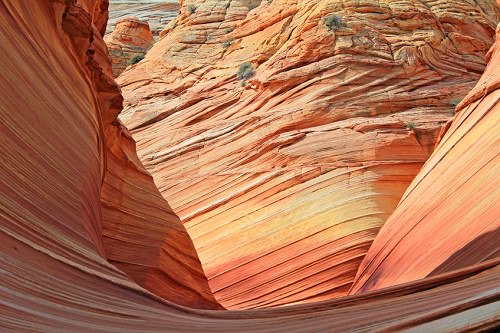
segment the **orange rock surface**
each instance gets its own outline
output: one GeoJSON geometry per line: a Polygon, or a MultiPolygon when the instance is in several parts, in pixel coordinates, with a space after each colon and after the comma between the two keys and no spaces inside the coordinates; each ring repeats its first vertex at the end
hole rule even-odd
{"type": "Polygon", "coordinates": [[[137,56],[144,56],[153,45],[154,39],[147,22],[138,20],[137,18],[126,18],[119,20],[116,24],[116,28],[112,33],[105,36],[104,41],[105,41],[109,51],[112,64],[113,76],[118,76],[123,72],[133,58],[137,56]]]}
{"type": "Polygon", "coordinates": [[[497,42],[488,54],[489,64],[478,84],[457,107],[457,115],[433,154],[407,190],[397,209],[381,230],[360,267],[352,292],[358,293],[403,283],[477,264],[500,256],[500,204],[498,200],[500,196],[500,167],[498,134],[500,129],[500,30],[500,24],[497,29],[497,42]]]}
{"type": "Polygon", "coordinates": [[[493,42],[500,11],[493,1],[398,1],[308,1],[276,0],[270,1],[184,1],[177,19],[169,24],[145,59],[118,77],[127,105],[121,117],[137,141],[139,156],[154,178],[157,186],[186,227],[193,240],[213,292],[218,301],[227,308],[254,308],[321,300],[347,295],[359,266],[380,228],[394,210],[407,187],[432,152],[441,129],[452,115],[457,103],[474,85],[485,68],[485,54],[493,42]],[[248,71],[246,80],[237,80],[238,69],[247,62],[248,71]]]}
{"type": "MultiPolygon", "coordinates": [[[[134,141],[116,118],[121,106],[121,97],[111,74],[111,66],[101,37],[105,26],[105,1],[91,0],[68,1],[56,0],[32,0],[29,7],[22,0],[1,0],[0,5],[0,50],[3,61],[0,76],[0,157],[0,332],[322,332],[387,331],[440,332],[493,331],[498,324],[498,309],[500,269],[498,258],[479,263],[466,262],[467,267],[435,276],[383,289],[322,302],[271,309],[238,311],[197,310],[191,307],[218,307],[211,296],[192,245],[177,217],[162,198],[135,154],[134,141]],[[145,290],[143,286],[163,297],[159,297],[145,290]]],[[[466,121],[489,105],[496,106],[488,112],[481,111],[486,118],[498,113],[498,104],[489,104],[497,86],[498,45],[497,45],[482,83],[464,101],[456,121],[441,143],[441,148],[454,137],[455,131],[475,131],[476,125],[483,129],[482,137],[490,134],[479,116],[476,123],[466,121]]],[[[471,163],[467,168],[482,173],[491,166],[471,163]]]]}
{"type": "MultiPolygon", "coordinates": [[[[97,10],[102,4],[98,1],[32,1],[28,7],[23,1],[8,0],[0,2],[1,18],[0,38],[3,62],[0,81],[2,130],[1,189],[2,217],[0,240],[2,257],[5,251],[19,254],[9,264],[8,274],[21,274],[32,266],[47,270],[40,280],[48,279],[52,269],[62,266],[96,276],[105,275],[121,284],[128,285],[134,281],[165,299],[196,308],[218,308],[209,288],[191,240],[177,217],[160,194],[136,155],[134,142],[127,130],[117,118],[122,106],[120,91],[113,79],[106,48],[101,36],[104,25],[99,30],[95,24],[102,18],[97,10]]],[[[86,283],[74,277],[73,284],[86,283]]],[[[32,276],[26,276],[27,281],[36,282],[32,276]]]]}

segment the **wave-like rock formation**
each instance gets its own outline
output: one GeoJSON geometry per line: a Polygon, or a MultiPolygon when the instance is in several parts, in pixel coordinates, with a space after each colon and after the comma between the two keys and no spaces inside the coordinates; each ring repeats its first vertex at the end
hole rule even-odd
{"type": "Polygon", "coordinates": [[[179,9],[179,4],[177,0],[109,0],[109,19],[107,23],[107,28],[106,33],[111,33],[115,28],[118,21],[131,16],[137,17],[139,20],[148,22],[154,36],[158,37],[160,33],[170,21],[177,16],[179,9]]]}
{"type": "Polygon", "coordinates": [[[116,24],[116,28],[112,33],[105,36],[104,41],[106,42],[112,63],[112,70],[115,77],[119,76],[126,68],[135,57],[143,57],[153,45],[154,39],[149,27],[149,24],[145,21],[141,21],[133,17],[120,19],[116,24]]]}
{"type": "MultiPolygon", "coordinates": [[[[0,127],[2,136],[0,168],[0,332],[215,332],[396,332],[449,332],[492,331],[498,324],[500,266],[497,259],[458,257],[430,277],[418,281],[318,303],[259,310],[233,311],[196,310],[191,307],[218,307],[211,296],[192,245],[177,217],[162,198],[137,158],[133,141],[127,131],[116,118],[121,106],[121,98],[111,76],[111,66],[101,37],[105,26],[105,1],[32,0],[29,7],[21,0],[0,0],[0,51],[3,61],[0,76],[0,127]],[[150,293],[140,286],[145,286],[163,298],[150,293]]],[[[499,41],[492,52],[489,66],[481,83],[460,105],[458,116],[429,163],[440,167],[435,158],[445,151],[456,154],[448,145],[455,141],[464,156],[471,153],[465,138],[467,132],[474,131],[474,142],[491,135],[495,122],[486,127],[482,119],[496,120],[498,116],[498,91],[499,41]],[[456,139],[459,132],[465,134],[464,139],[456,139]]],[[[410,194],[423,186],[432,193],[463,191],[469,187],[457,182],[443,188],[438,181],[427,183],[425,177],[436,177],[426,164],[423,181],[415,181],[400,207],[420,198],[410,194]]],[[[477,164],[471,159],[463,171],[489,175],[495,170],[491,163],[477,164]]],[[[429,244],[426,239],[416,238],[413,246],[421,249],[429,244]]],[[[493,198],[487,190],[478,200],[481,206],[493,198]]],[[[425,223],[434,224],[441,230],[440,219],[430,219],[425,223]]],[[[424,195],[431,205],[433,196],[424,195]]],[[[482,185],[490,186],[491,177],[482,185]]],[[[490,248],[491,242],[480,242],[490,248]]],[[[462,242],[467,236],[453,241],[462,242]]],[[[477,186],[478,182],[465,184],[477,186]]]]}
{"type": "Polygon", "coordinates": [[[404,192],[433,150],[442,127],[453,115],[455,107],[478,80],[485,67],[485,54],[493,43],[500,10],[493,1],[383,1],[297,1],[293,0],[251,1],[212,0],[184,2],[179,15],[162,33],[162,38],[149,52],[145,60],[119,76],[127,106],[121,117],[137,141],[139,156],[154,178],[159,189],[186,227],[193,240],[213,292],[218,301],[227,308],[255,308],[321,300],[346,295],[351,287],[360,264],[379,230],[396,207],[404,192]]]}
{"type": "MultiPolygon", "coordinates": [[[[103,1],[31,1],[28,7],[24,1],[2,0],[0,4],[0,42],[3,62],[0,81],[2,130],[1,159],[1,201],[2,212],[0,237],[2,278],[14,278],[36,287],[57,288],[78,288],[94,282],[78,276],[78,272],[95,279],[104,276],[120,285],[127,286],[135,282],[167,300],[192,307],[219,308],[213,297],[192,243],[184,227],[157,189],[136,155],[135,144],[128,131],[117,118],[123,99],[113,78],[106,48],[101,36],[104,32],[106,11],[101,11],[103,1]],[[57,279],[55,270],[66,278],[57,279]]],[[[16,290],[3,280],[1,287],[16,290]]],[[[93,302],[90,294],[81,300],[93,302]]],[[[63,294],[54,297],[68,297],[63,294]]]]}
{"type": "Polygon", "coordinates": [[[488,56],[490,63],[478,84],[457,107],[457,115],[433,154],[408,189],[397,209],[381,230],[360,267],[352,292],[364,292],[419,279],[477,264],[500,256],[500,222],[499,218],[500,208],[499,200],[500,196],[500,150],[498,136],[500,132],[500,49],[500,24],[497,29],[496,48],[492,48],[488,56]]]}

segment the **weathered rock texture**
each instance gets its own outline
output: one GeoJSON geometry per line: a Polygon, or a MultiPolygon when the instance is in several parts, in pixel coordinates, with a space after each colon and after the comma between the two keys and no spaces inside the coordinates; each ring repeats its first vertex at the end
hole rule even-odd
{"type": "Polygon", "coordinates": [[[490,63],[478,84],[457,107],[457,115],[437,148],[406,192],[397,209],[381,230],[360,267],[352,292],[364,292],[423,278],[473,265],[500,256],[500,205],[499,201],[500,195],[500,167],[498,134],[500,130],[500,26],[498,26],[496,47],[492,48],[488,56],[490,63]]]}
{"type": "Polygon", "coordinates": [[[154,39],[147,22],[138,20],[137,18],[125,18],[117,22],[116,28],[112,33],[105,36],[104,40],[108,48],[112,64],[113,75],[116,77],[120,75],[130,63],[133,58],[137,56],[144,56],[153,45],[154,39]]]}
{"type": "Polygon", "coordinates": [[[183,1],[179,17],[170,24],[142,62],[123,73],[119,79],[126,101],[126,109],[121,118],[129,128],[138,142],[139,155],[162,193],[182,220],[193,240],[216,298],[227,308],[253,308],[327,299],[347,294],[362,260],[374,238],[433,149],[442,126],[452,117],[456,105],[478,80],[485,67],[485,54],[493,42],[500,11],[493,1],[349,1],[245,1],[183,1]],[[236,74],[241,64],[252,63],[254,74],[246,80],[238,80],[236,74]],[[330,30],[326,23],[338,22],[330,30]]]}
{"type": "Polygon", "coordinates": [[[160,33],[170,21],[177,16],[179,9],[179,4],[177,0],[110,0],[109,9],[109,20],[108,20],[106,33],[111,33],[115,28],[117,21],[132,16],[134,16],[143,21],[147,21],[148,22],[154,36],[158,37],[160,33]]]}
{"type": "MultiPolygon", "coordinates": [[[[2,276],[20,276],[34,286],[68,283],[77,288],[93,282],[78,278],[78,271],[96,277],[103,275],[121,285],[132,285],[132,280],[167,300],[196,308],[218,308],[209,288],[191,240],[177,217],[160,194],[136,155],[135,144],[128,131],[117,118],[122,106],[120,91],[113,78],[106,48],[101,36],[106,24],[99,9],[105,7],[102,1],[31,1],[28,7],[24,1],[7,0],[0,2],[0,36],[2,67],[0,84],[1,100],[0,107],[2,123],[1,195],[0,199],[2,210],[0,241],[2,276]],[[50,273],[57,269],[63,275],[69,280],[59,280],[50,273]]],[[[92,294],[83,299],[92,303],[92,294]]],[[[0,285],[8,288],[4,280],[0,285]]]]}
{"type": "MultiPolygon", "coordinates": [[[[150,281],[160,276],[173,276],[188,287],[176,286],[181,295],[164,295],[167,299],[192,306],[192,294],[198,291],[197,301],[203,303],[206,284],[198,276],[200,270],[184,231],[156,190],[135,156],[133,142],[116,119],[120,98],[111,79],[110,66],[99,32],[93,28],[93,42],[89,43],[89,23],[105,22],[93,9],[103,8],[102,3],[91,1],[72,2],[32,0],[29,7],[22,0],[1,0],[0,5],[0,53],[3,59],[0,84],[1,145],[0,174],[0,332],[302,332],[401,331],[428,332],[493,331],[498,321],[498,307],[500,270],[496,259],[450,273],[377,291],[314,304],[262,310],[236,311],[205,311],[181,307],[157,297],[140,287],[103,258],[116,246],[121,249],[110,256],[131,276],[146,270],[160,272],[150,260],[158,257],[155,244],[164,244],[161,253],[166,270],[158,274],[137,274],[150,281]],[[108,235],[101,238],[101,228],[108,235]]],[[[494,76],[499,65],[497,50],[488,73],[494,76]]],[[[471,101],[480,110],[489,97],[480,102],[472,94],[471,101]]],[[[163,280],[152,285],[172,286],[171,282],[163,280]]],[[[456,129],[473,124],[464,120],[456,129]]],[[[492,93],[497,84],[487,85],[492,93]]],[[[499,114],[497,107],[489,112],[499,114]]],[[[468,169],[476,169],[472,162],[468,169]]]]}

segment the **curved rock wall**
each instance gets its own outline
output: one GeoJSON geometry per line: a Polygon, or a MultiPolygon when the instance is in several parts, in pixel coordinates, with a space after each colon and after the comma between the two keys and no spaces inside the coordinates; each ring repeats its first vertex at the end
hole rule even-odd
{"type": "MultiPolygon", "coordinates": [[[[2,220],[0,238],[1,250],[18,254],[9,265],[8,274],[22,274],[33,266],[43,270],[55,260],[54,267],[68,266],[98,275],[104,274],[122,284],[131,285],[129,276],[140,285],[173,302],[200,308],[219,308],[211,293],[191,240],[177,217],[160,194],[136,155],[134,141],[117,117],[122,107],[120,91],[113,79],[107,51],[98,28],[102,18],[96,8],[103,8],[104,1],[32,1],[28,7],[23,1],[7,0],[0,3],[1,17],[0,37],[3,62],[0,81],[2,130],[1,193],[2,220]],[[108,263],[106,259],[119,267],[121,272],[108,263]]],[[[40,279],[50,279],[50,267],[40,279]]]]}
{"type": "Polygon", "coordinates": [[[407,187],[432,152],[442,127],[453,115],[455,107],[479,78],[485,67],[485,54],[493,42],[500,11],[493,1],[336,1],[237,1],[182,1],[180,15],[164,31],[160,40],[141,63],[122,74],[118,80],[123,90],[126,107],[121,117],[137,141],[139,155],[161,192],[184,223],[193,240],[216,298],[227,308],[253,308],[327,299],[347,294],[362,260],[378,231],[395,208],[407,187]],[[241,65],[246,66],[246,79],[236,79],[241,65]]]}
{"type": "MultiPolygon", "coordinates": [[[[178,272],[190,288],[175,287],[184,292],[176,297],[166,295],[167,299],[195,306],[189,299],[193,291],[204,293],[203,283],[193,277],[200,273],[189,242],[184,242],[185,233],[160,196],[134,154],[133,142],[123,127],[115,121],[121,100],[111,79],[110,65],[97,33],[91,45],[88,34],[89,16],[85,14],[103,4],[92,1],[79,2],[65,1],[32,1],[2,0],[0,4],[0,54],[3,60],[0,76],[0,127],[2,135],[0,149],[0,332],[211,332],[341,332],[380,331],[449,332],[492,331],[497,327],[500,271],[498,258],[449,273],[375,291],[317,303],[262,310],[232,311],[210,311],[185,308],[161,299],[142,288],[103,258],[113,251],[108,242],[111,237],[121,249],[113,254],[113,261],[127,260],[120,265],[130,275],[145,269],[157,243],[171,244],[173,248],[161,252],[177,260],[168,262],[167,274],[178,272]],[[101,238],[101,228],[108,234],[101,238]],[[192,274],[183,274],[188,268],[192,274]]],[[[493,84],[480,85],[462,105],[479,102],[477,109],[482,108],[483,102],[491,103],[490,96],[498,87],[494,60],[486,72],[493,84]],[[490,93],[482,102],[477,99],[485,93],[490,93]]],[[[465,124],[473,125],[462,118],[461,125],[452,130],[443,145],[465,124]]],[[[457,119],[468,114],[463,108],[457,119]]],[[[94,23],[101,20],[94,15],[94,23]]]]}
{"type": "Polygon", "coordinates": [[[397,209],[381,230],[360,267],[352,292],[358,293],[416,280],[483,262],[500,256],[500,228],[499,213],[500,181],[497,177],[500,173],[498,135],[500,129],[500,31],[500,24],[497,29],[497,42],[488,55],[489,64],[485,72],[477,85],[457,108],[457,115],[439,145],[406,192],[397,209]]]}

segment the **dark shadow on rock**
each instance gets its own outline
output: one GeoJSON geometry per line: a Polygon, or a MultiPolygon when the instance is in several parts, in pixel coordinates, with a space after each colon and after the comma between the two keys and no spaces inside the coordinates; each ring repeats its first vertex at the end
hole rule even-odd
{"type": "Polygon", "coordinates": [[[495,230],[485,233],[473,240],[456,252],[430,273],[428,276],[432,276],[459,269],[495,258],[500,256],[500,227],[495,230]]]}

